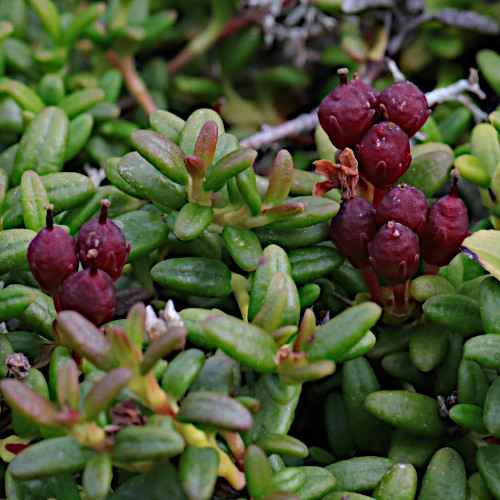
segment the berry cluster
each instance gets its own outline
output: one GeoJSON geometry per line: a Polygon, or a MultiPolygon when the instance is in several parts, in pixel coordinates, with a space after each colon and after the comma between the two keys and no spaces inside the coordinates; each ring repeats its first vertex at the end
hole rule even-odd
{"type": "Polygon", "coordinates": [[[341,150],[348,147],[356,152],[361,176],[378,188],[386,189],[393,185],[409,168],[411,159],[409,139],[424,125],[430,113],[425,95],[413,84],[407,81],[395,83],[380,92],[362,82],[357,76],[348,83],[346,68],[338,70],[340,77],[340,85],[332,90],[323,100],[318,111],[320,123],[334,145],[341,150]]]}
{"type": "Polygon", "coordinates": [[[47,205],[46,227],[41,229],[38,234],[29,245],[27,257],[31,272],[43,290],[52,293],[56,310],[75,310],[98,326],[104,324],[113,317],[116,302],[114,283],[118,278],[130,252],[130,244],[127,245],[124,235],[117,225],[107,218],[107,210],[110,204],[109,200],[102,200],[100,217],[92,219],[81,226],[77,241],[62,229],[53,224],[52,205],[47,205]],[[79,260],[85,269],[77,272],[79,260]]]}
{"type": "Polygon", "coordinates": [[[448,264],[455,255],[459,253],[462,241],[468,234],[468,219],[467,210],[464,203],[457,195],[458,172],[453,170],[452,174],[454,179],[450,194],[436,201],[429,207],[424,194],[418,189],[408,184],[400,184],[390,189],[382,199],[376,210],[369,201],[359,197],[344,200],[338,213],[332,220],[330,234],[333,242],[356,268],[361,269],[371,266],[376,273],[389,285],[400,285],[406,283],[417,272],[421,255],[427,264],[434,266],[443,266],[448,264]]]}

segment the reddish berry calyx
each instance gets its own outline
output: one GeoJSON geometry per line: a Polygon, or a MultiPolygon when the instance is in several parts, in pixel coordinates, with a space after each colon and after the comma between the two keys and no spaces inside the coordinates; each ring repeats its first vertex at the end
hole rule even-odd
{"type": "MultiPolygon", "coordinates": [[[[114,284],[112,279],[107,273],[93,266],[92,267],[75,273],[67,278],[60,289],[60,305],[62,310],[72,310],[77,311],[97,326],[99,326],[111,320],[114,314],[116,301],[114,284]]],[[[92,259],[92,249],[90,258],[92,259]]]]}
{"type": "Polygon", "coordinates": [[[369,257],[369,261],[371,265],[380,277],[386,281],[389,285],[397,285],[405,283],[417,272],[419,264],[420,253],[418,236],[410,229],[404,225],[394,221],[390,221],[382,226],[368,245],[369,257]]]}
{"type": "Polygon", "coordinates": [[[346,257],[354,267],[359,269],[369,265],[368,244],[377,232],[377,226],[375,210],[372,204],[360,197],[349,200],[344,200],[338,213],[332,220],[330,230],[330,234],[331,240],[346,257]]]}
{"type": "Polygon", "coordinates": [[[382,90],[377,98],[376,107],[378,116],[395,123],[411,137],[422,127],[427,120],[431,112],[428,108],[428,103],[424,93],[415,85],[407,81],[400,81],[382,90]]]}
{"type": "Polygon", "coordinates": [[[109,200],[102,200],[100,217],[92,219],[83,224],[79,232],[77,243],[77,254],[84,267],[91,267],[87,257],[89,250],[95,249],[98,254],[95,258],[95,266],[104,271],[115,281],[119,278],[121,271],[127,260],[130,250],[130,244],[127,245],[124,235],[118,226],[113,222],[107,218],[107,211],[110,204],[109,200]]]}
{"type": "Polygon", "coordinates": [[[41,229],[36,236],[31,242],[28,248],[27,257],[30,269],[34,277],[39,284],[42,290],[57,294],[58,289],[67,277],[77,270],[78,266],[78,261],[76,255],[76,244],[74,238],[67,233],[61,228],[53,225],[53,214],[52,216],[53,205],[48,205],[44,208],[47,210],[46,227],[41,229]]]}
{"type": "Polygon", "coordinates": [[[347,69],[343,68],[338,71],[340,78],[340,85],[332,90],[322,101],[319,108],[318,113],[320,123],[334,145],[338,148],[343,148],[357,144],[373,123],[375,113],[366,94],[356,86],[347,82],[347,69]]]}
{"type": "Polygon", "coordinates": [[[396,124],[392,122],[386,121],[372,126],[364,136],[356,148],[358,155],[359,165],[361,174],[375,186],[379,188],[386,188],[394,184],[408,169],[411,163],[411,159],[409,139],[405,132],[396,124]]]}
{"type": "Polygon", "coordinates": [[[428,203],[426,197],[420,190],[409,184],[402,183],[390,189],[378,205],[376,214],[379,225],[382,225],[391,220],[398,222],[406,226],[420,236],[424,230],[428,208],[428,203]]]}
{"type": "Polygon", "coordinates": [[[426,226],[421,238],[422,256],[428,264],[439,266],[447,266],[456,254],[460,253],[460,247],[463,241],[469,235],[468,226],[468,216],[467,209],[464,202],[457,197],[458,183],[458,171],[453,170],[452,175],[454,178],[450,194],[438,200],[431,205],[428,212],[426,226]]]}

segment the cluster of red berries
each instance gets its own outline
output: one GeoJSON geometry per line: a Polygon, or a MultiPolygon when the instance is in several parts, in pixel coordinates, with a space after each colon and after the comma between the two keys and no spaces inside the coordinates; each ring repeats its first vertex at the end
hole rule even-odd
{"type": "Polygon", "coordinates": [[[52,205],[47,205],[46,227],[41,229],[28,248],[27,258],[32,273],[42,290],[52,293],[57,310],[75,310],[100,327],[113,317],[116,302],[114,283],[118,278],[130,252],[130,244],[127,245],[124,235],[118,226],[107,218],[107,211],[110,204],[109,200],[102,200],[100,217],[92,219],[83,224],[79,232],[77,241],[63,229],[53,225],[52,205]],[[85,269],[78,271],[79,261],[85,269]]]}
{"type": "Polygon", "coordinates": [[[389,190],[375,209],[371,203],[360,197],[344,200],[338,213],[332,220],[330,234],[333,242],[356,268],[361,269],[371,266],[380,277],[390,285],[404,284],[417,272],[421,255],[427,264],[434,266],[445,266],[459,253],[461,244],[468,233],[468,216],[465,204],[457,195],[458,171],[452,171],[454,179],[450,194],[439,199],[429,207],[425,195],[418,189],[408,184],[400,184],[389,190]]]}
{"type": "Polygon", "coordinates": [[[348,83],[347,78],[347,69],[343,68],[338,71],[340,78],[340,85],[332,90],[323,100],[318,111],[320,123],[334,145],[341,150],[348,147],[355,151],[359,164],[360,174],[378,188],[385,189],[393,185],[409,168],[411,160],[409,139],[424,125],[430,113],[425,95],[416,85],[406,81],[397,82],[380,92],[362,82],[357,76],[348,83]]]}

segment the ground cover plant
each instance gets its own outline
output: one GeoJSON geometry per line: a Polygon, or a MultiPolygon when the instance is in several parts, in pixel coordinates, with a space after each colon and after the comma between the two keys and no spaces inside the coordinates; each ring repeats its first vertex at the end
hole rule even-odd
{"type": "Polygon", "coordinates": [[[308,0],[113,0],[106,2],[39,0],[0,0],[0,451],[1,497],[8,500],[243,499],[282,500],[479,500],[500,499],[500,80],[498,48],[500,12],[498,3],[460,1],[308,0]]]}

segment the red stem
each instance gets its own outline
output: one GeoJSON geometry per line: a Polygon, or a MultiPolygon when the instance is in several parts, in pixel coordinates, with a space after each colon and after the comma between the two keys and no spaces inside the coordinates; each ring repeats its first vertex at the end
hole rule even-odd
{"type": "Polygon", "coordinates": [[[379,282],[378,277],[375,272],[371,266],[367,266],[362,268],[362,272],[365,283],[371,296],[372,300],[380,305],[384,305],[383,294],[382,289],[379,282]]]}
{"type": "Polygon", "coordinates": [[[405,314],[407,309],[406,298],[406,293],[409,281],[405,283],[400,285],[396,285],[392,287],[394,295],[394,312],[401,314],[405,314]]]}
{"type": "Polygon", "coordinates": [[[426,263],[424,268],[423,273],[425,275],[437,275],[439,271],[440,267],[440,266],[433,265],[426,263]]]}

